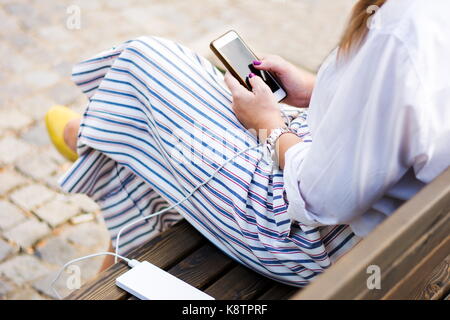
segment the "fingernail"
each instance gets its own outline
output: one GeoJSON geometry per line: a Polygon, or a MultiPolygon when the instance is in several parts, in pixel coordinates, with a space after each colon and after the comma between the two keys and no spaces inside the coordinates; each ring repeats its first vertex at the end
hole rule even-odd
{"type": "Polygon", "coordinates": [[[251,78],[255,76],[255,74],[254,73],[250,73],[249,76],[249,78],[251,78]]]}
{"type": "Polygon", "coordinates": [[[258,60],[254,60],[253,63],[253,65],[261,65],[262,62],[258,60]]]}

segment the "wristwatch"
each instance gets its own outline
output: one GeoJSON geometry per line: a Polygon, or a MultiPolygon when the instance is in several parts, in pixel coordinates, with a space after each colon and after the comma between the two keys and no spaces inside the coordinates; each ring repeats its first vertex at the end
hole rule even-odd
{"type": "Polygon", "coordinates": [[[281,128],[274,129],[266,140],[266,145],[267,151],[270,156],[271,160],[272,160],[273,168],[279,168],[279,164],[277,152],[276,147],[276,143],[281,136],[282,135],[288,133],[292,133],[296,134],[295,131],[287,127],[279,127],[281,128]]]}

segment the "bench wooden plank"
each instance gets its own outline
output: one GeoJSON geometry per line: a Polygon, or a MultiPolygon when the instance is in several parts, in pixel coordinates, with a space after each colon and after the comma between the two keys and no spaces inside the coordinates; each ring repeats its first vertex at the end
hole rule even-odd
{"type": "Polygon", "coordinates": [[[278,283],[269,289],[258,298],[258,300],[286,300],[290,298],[294,293],[298,292],[299,288],[281,284],[278,283]]]}
{"type": "Polygon", "coordinates": [[[419,286],[414,295],[416,300],[439,300],[445,298],[445,294],[450,290],[450,254],[447,258],[432,271],[431,275],[426,282],[424,286],[419,286]]]}
{"type": "MultiPolygon", "coordinates": [[[[210,243],[207,243],[195,251],[170,269],[168,272],[173,275],[195,287],[201,289],[209,285],[236,265],[234,261],[225,255],[218,249],[210,243]]],[[[128,300],[138,300],[136,297],[132,296],[128,300]]]]}
{"type": "MultiPolygon", "coordinates": [[[[422,273],[430,274],[450,253],[449,243],[450,225],[450,167],[444,174],[422,190],[419,194],[403,206],[357,246],[305,289],[300,290],[279,284],[235,263],[210,244],[184,220],[148,243],[132,252],[129,256],[136,259],[149,261],[193,285],[200,288],[217,299],[285,299],[294,291],[293,299],[305,299],[404,298],[412,292],[417,296],[417,290],[414,286],[424,284],[435,288],[436,280],[443,284],[447,281],[440,276],[429,279],[424,277],[417,280],[422,273]],[[378,265],[382,271],[382,290],[368,290],[366,284],[367,277],[366,268],[372,264],[378,265]]],[[[72,299],[125,299],[130,297],[127,293],[115,286],[115,278],[128,269],[124,264],[116,264],[100,275],[99,280],[90,282],[81,289],[68,297],[72,299]]],[[[436,293],[428,293],[435,298],[442,298],[448,294],[448,287],[444,286],[436,293]]]]}
{"type": "Polygon", "coordinates": [[[445,298],[445,296],[450,290],[450,255],[439,265],[438,265],[432,273],[432,277],[428,280],[425,286],[425,289],[418,292],[415,296],[416,299],[420,299],[439,300],[445,298]]]}
{"type": "Polygon", "coordinates": [[[304,290],[294,295],[292,299],[342,299],[377,298],[387,293],[409,272],[411,268],[419,263],[450,233],[449,217],[450,207],[450,167],[443,174],[428,185],[409,201],[400,208],[367,237],[304,290]],[[382,290],[368,290],[367,285],[367,269],[368,265],[378,265],[381,270],[382,290]]]}
{"type": "Polygon", "coordinates": [[[445,240],[433,250],[418,264],[412,267],[410,272],[394,287],[382,298],[385,299],[401,299],[405,297],[416,299],[437,300],[443,298],[446,288],[450,285],[449,270],[449,263],[450,257],[449,253],[450,243],[450,235],[445,240]],[[445,256],[445,260],[441,258],[445,256]]]}
{"type": "MultiPolygon", "coordinates": [[[[407,249],[401,254],[389,265],[380,266],[382,271],[382,286],[381,290],[366,290],[357,297],[359,299],[390,299],[390,297],[397,299],[414,299],[412,291],[405,289],[409,286],[399,286],[399,283],[404,284],[408,284],[408,274],[417,266],[424,264],[426,272],[418,275],[421,279],[426,278],[437,265],[444,260],[446,256],[450,253],[450,242],[446,241],[440,250],[435,250],[440,244],[450,233],[450,210],[447,215],[434,224],[430,225],[430,229],[423,236],[418,239],[407,249]]],[[[412,278],[413,283],[417,283],[417,279],[412,278]]]]}
{"type": "MultiPolygon", "coordinates": [[[[204,244],[207,240],[191,226],[187,222],[183,220],[142,246],[132,251],[128,257],[143,261],[148,261],[163,269],[168,269],[204,244]]],[[[66,299],[103,300],[116,300],[129,298],[129,294],[115,285],[115,279],[129,269],[124,263],[117,263],[103,272],[95,279],[89,282],[76,291],[69,295],[66,299]]]]}
{"type": "Polygon", "coordinates": [[[207,243],[167,271],[170,272],[169,273],[197,288],[202,289],[208,286],[225,274],[237,264],[234,261],[224,254],[212,244],[207,243]]]}
{"type": "Polygon", "coordinates": [[[239,264],[205,290],[206,293],[219,300],[244,300],[257,298],[270,288],[275,283],[271,280],[266,278],[240,265],[239,264]]]}

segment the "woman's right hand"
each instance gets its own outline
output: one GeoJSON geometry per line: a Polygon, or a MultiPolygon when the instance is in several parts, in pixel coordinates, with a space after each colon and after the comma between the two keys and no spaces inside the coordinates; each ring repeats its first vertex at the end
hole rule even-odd
{"type": "Polygon", "coordinates": [[[263,55],[261,59],[253,62],[254,67],[260,70],[269,71],[278,78],[286,92],[287,96],[282,102],[296,107],[305,108],[309,106],[310,101],[315,82],[315,75],[304,70],[298,68],[292,64],[280,57],[275,55],[263,55]]]}

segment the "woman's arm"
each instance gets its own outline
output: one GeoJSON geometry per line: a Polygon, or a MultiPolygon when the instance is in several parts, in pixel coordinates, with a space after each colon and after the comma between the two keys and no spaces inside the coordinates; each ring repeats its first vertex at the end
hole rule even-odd
{"type": "Polygon", "coordinates": [[[281,135],[277,141],[276,146],[277,154],[278,158],[278,162],[281,169],[284,169],[286,157],[285,158],[286,153],[289,149],[290,148],[299,143],[303,140],[295,134],[293,133],[284,133],[286,134],[281,135]]]}

